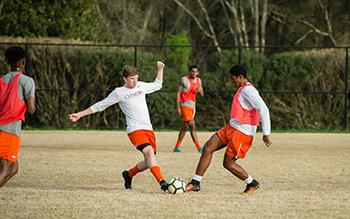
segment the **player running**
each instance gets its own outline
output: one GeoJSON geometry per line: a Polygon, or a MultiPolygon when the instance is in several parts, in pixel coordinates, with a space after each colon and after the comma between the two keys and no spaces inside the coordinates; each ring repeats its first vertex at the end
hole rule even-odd
{"type": "Polygon", "coordinates": [[[269,138],[271,126],[270,121],[269,110],[259,93],[252,84],[248,82],[246,69],[240,65],[236,65],[231,68],[229,72],[231,76],[230,79],[233,84],[238,90],[234,96],[231,108],[230,123],[219,130],[205,143],[203,152],[197,166],[196,172],[191,181],[186,187],[187,191],[200,191],[200,183],[205,172],[209,166],[214,152],[223,148],[226,147],[223,164],[225,168],[237,177],[246,183],[246,188],[242,194],[251,194],[259,188],[259,182],[251,177],[241,166],[236,163],[236,159],[243,159],[251,146],[260,120],[262,124],[263,141],[268,148],[272,144],[269,138]]]}
{"type": "Polygon", "coordinates": [[[22,122],[25,122],[25,112],[27,111],[32,115],[35,111],[35,83],[33,79],[23,74],[26,63],[25,56],[25,52],[22,47],[15,46],[8,48],[5,52],[5,57],[10,68],[10,72],[0,78],[0,188],[18,172],[18,156],[20,145],[20,139],[22,122]]]}
{"type": "Polygon", "coordinates": [[[105,99],[94,104],[90,107],[77,113],[70,114],[69,119],[73,122],[75,122],[84,116],[99,112],[114,104],[118,103],[126,118],[127,130],[128,136],[130,140],[140,152],[142,152],[144,159],[128,170],[123,171],[122,175],[124,179],[124,185],[126,189],[132,189],[132,178],[137,174],[147,169],[149,169],[160,185],[162,190],[166,191],[168,187],[168,183],[164,179],[161,173],[160,168],[157,162],[155,154],[157,149],[155,136],[150,119],[146,98],[146,94],[149,94],[159,90],[162,88],[164,64],[158,60],[157,65],[157,73],[155,81],[151,83],[147,83],[138,81],[139,73],[139,69],[132,66],[126,66],[122,72],[123,79],[125,83],[124,86],[115,88],[105,99]]]}
{"type": "Polygon", "coordinates": [[[203,148],[200,144],[195,130],[195,120],[194,120],[196,108],[196,96],[198,92],[202,98],[204,96],[204,92],[202,86],[202,82],[199,76],[200,71],[198,65],[193,65],[189,67],[189,74],[181,78],[181,81],[178,89],[176,101],[177,103],[177,114],[182,117],[182,121],[181,128],[179,132],[177,141],[173,152],[181,152],[181,144],[186,132],[187,127],[189,128],[192,139],[196,146],[198,151],[201,153],[203,148]]]}

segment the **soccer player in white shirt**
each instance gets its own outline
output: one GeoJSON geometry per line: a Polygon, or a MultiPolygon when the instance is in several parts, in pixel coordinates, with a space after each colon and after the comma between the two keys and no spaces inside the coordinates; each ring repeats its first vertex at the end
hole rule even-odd
{"type": "Polygon", "coordinates": [[[161,173],[159,165],[157,164],[156,155],[156,140],[150,118],[145,95],[159,90],[162,88],[164,63],[158,61],[156,65],[157,67],[157,73],[155,81],[151,83],[147,83],[139,81],[138,80],[139,69],[132,66],[126,66],[123,70],[123,79],[125,83],[124,86],[115,88],[106,98],[94,104],[90,107],[77,113],[70,114],[69,119],[73,122],[75,122],[84,116],[99,112],[114,104],[118,103],[126,118],[127,129],[128,137],[138,150],[143,153],[144,159],[128,170],[123,171],[122,175],[124,179],[124,185],[126,189],[132,189],[132,179],[136,174],[145,170],[149,169],[160,185],[162,190],[166,192],[168,185],[161,173]]]}
{"type": "Polygon", "coordinates": [[[225,168],[237,177],[246,183],[246,188],[242,194],[251,194],[259,188],[259,182],[251,177],[241,166],[236,163],[236,159],[243,159],[252,144],[253,138],[256,133],[257,127],[261,120],[263,135],[263,141],[268,148],[272,144],[269,138],[271,126],[269,111],[264,101],[260,96],[258,91],[248,82],[247,75],[247,71],[243,65],[236,65],[231,68],[229,72],[231,76],[230,79],[234,86],[238,89],[234,96],[231,107],[230,122],[225,126],[219,130],[205,143],[203,152],[197,166],[196,172],[191,181],[186,187],[187,191],[200,191],[200,182],[207,168],[209,167],[213,153],[216,151],[226,147],[223,164],[225,168]]]}

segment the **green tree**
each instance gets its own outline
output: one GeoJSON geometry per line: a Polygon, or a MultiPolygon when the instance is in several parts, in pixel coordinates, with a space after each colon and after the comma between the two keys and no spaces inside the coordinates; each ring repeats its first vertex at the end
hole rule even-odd
{"type": "Polygon", "coordinates": [[[172,65],[176,68],[182,71],[186,71],[188,67],[189,60],[191,52],[191,47],[185,47],[191,44],[190,43],[186,33],[182,32],[181,34],[177,35],[171,35],[167,38],[166,42],[168,46],[185,46],[183,47],[172,47],[168,49],[168,58],[171,64],[172,65]]]}
{"type": "Polygon", "coordinates": [[[20,37],[54,37],[73,38],[85,40],[106,40],[105,35],[102,35],[102,30],[99,24],[101,16],[97,6],[97,0],[57,0],[47,1],[25,0],[3,0],[0,15],[0,35],[20,37]]]}

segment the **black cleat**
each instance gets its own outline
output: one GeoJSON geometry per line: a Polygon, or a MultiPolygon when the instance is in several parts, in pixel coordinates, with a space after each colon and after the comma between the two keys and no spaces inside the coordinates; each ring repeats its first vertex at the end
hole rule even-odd
{"type": "Polygon", "coordinates": [[[196,192],[200,191],[200,182],[196,180],[192,179],[191,182],[186,185],[186,191],[192,191],[196,192]]]}
{"type": "Polygon", "coordinates": [[[247,195],[249,195],[253,193],[258,189],[260,184],[259,183],[259,182],[254,179],[253,180],[250,184],[247,184],[246,188],[242,194],[247,195]]]}
{"type": "Polygon", "coordinates": [[[160,184],[161,189],[165,192],[168,190],[169,185],[165,180],[161,180],[159,184],[160,184]]]}
{"type": "Polygon", "coordinates": [[[128,171],[126,170],[122,172],[122,175],[124,179],[124,185],[126,189],[131,189],[132,187],[132,177],[130,177],[128,171]]]}

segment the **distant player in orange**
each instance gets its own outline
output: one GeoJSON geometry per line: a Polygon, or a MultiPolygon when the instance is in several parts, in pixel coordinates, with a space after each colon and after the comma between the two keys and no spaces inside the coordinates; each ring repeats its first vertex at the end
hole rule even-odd
{"type": "Polygon", "coordinates": [[[22,47],[15,46],[8,48],[5,52],[5,57],[10,68],[10,72],[0,78],[0,188],[18,172],[18,157],[20,145],[20,139],[22,122],[25,122],[25,112],[34,113],[36,109],[35,106],[35,84],[33,79],[23,74],[26,62],[25,57],[25,52],[22,47]]]}
{"type": "Polygon", "coordinates": [[[106,98],[98,102],[86,109],[77,113],[70,114],[69,119],[73,122],[75,122],[84,116],[99,112],[114,104],[118,103],[126,118],[128,136],[130,140],[140,152],[142,152],[144,159],[128,170],[123,171],[122,175],[124,179],[124,185],[126,189],[132,189],[132,179],[136,174],[145,170],[149,169],[160,185],[161,189],[165,191],[169,188],[161,173],[160,168],[157,162],[155,154],[157,149],[155,136],[152,126],[146,101],[146,95],[162,89],[164,63],[157,61],[157,73],[155,81],[151,83],[147,83],[138,81],[139,69],[132,66],[126,66],[122,73],[125,84],[123,86],[115,88],[106,98]]]}
{"type": "Polygon", "coordinates": [[[196,96],[198,92],[201,97],[205,96],[203,91],[201,79],[199,78],[200,70],[197,65],[192,65],[189,69],[189,75],[182,77],[178,89],[176,101],[177,103],[177,113],[182,119],[182,124],[174,150],[174,152],[181,152],[181,144],[186,133],[187,126],[189,128],[192,139],[196,146],[198,151],[201,153],[203,148],[200,144],[195,130],[195,120],[194,120],[196,109],[196,96]]]}
{"type": "Polygon", "coordinates": [[[187,191],[200,191],[200,183],[205,172],[209,166],[214,152],[223,148],[226,147],[223,164],[225,168],[237,177],[246,183],[246,188],[242,194],[251,194],[259,188],[259,182],[251,177],[240,165],[236,163],[237,159],[243,159],[251,146],[260,120],[262,125],[263,139],[262,139],[266,146],[270,147],[271,143],[269,138],[271,126],[269,110],[265,103],[254,86],[248,82],[247,75],[247,71],[243,65],[234,65],[229,71],[233,85],[238,89],[235,94],[233,99],[231,108],[230,121],[226,126],[219,130],[205,143],[203,152],[197,166],[196,172],[191,181],[186,188],[187,191]]]}

